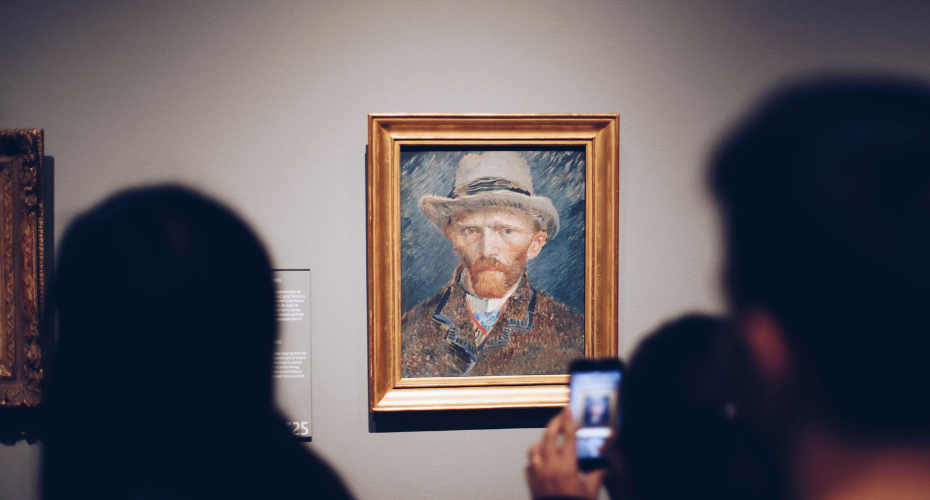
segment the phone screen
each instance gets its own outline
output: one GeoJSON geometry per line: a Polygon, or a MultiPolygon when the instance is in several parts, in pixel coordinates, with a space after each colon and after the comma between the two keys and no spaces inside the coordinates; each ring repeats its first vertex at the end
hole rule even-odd
{"type": "Polygon", "coordinates": [[[570,384],[570,406],[576,425],[576,444],[578,460],[581,464],[593,467],[602,466],[606,460],[605,449],[608,441],[617,427],[619,415],[617,415],[619,388],[622,372],[619,367],[595,367],[572,372],[570,384]]]}

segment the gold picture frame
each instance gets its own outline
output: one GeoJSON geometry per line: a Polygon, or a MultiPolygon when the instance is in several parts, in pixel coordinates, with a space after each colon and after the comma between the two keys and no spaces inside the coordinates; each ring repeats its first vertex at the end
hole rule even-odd
{"type": "Polygon", "coordinates": [[[480,147],[507,148],[547,148],[570,147],[583,152],[585,164],[584,183],[584,354],[586,358],[616,357],[618,353],[617,323],[618,265],[618,158],[619,116],[615,114],[370,114],[367,175],[369,350],[369,410],[375,412],[469,409],[555,407],[568,404],[568,374],[539,375],[403,378],[401,368],[401,147],[475,148],[480,147]]]}
{"type": "Polygon", "coordinates": [[[44,253],[43,146],[44,138],[42,129],[0,129],[0,407],[33,407],[41,403],[44,354],[40,322],[44,307],[44,253]]]}

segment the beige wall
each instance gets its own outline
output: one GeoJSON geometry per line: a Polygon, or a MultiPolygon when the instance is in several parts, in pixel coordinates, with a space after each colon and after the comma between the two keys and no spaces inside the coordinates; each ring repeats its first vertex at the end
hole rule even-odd
{"type": "MultiPolygon", "coordinates": [[[[369,433],[367,405],[365,166],[367,112],[607,112],[621,115],[620,156],[621,179],[620,344],[626,354],[640,336],[665,318],[690,310],[720,310],[722,303],[717,279],[718,231],[703,184],[703,161],[718,132],[764,89],[784,78],[815,70],[894,69],[930,76],[930,11],[920,2],[791,2],[726,0],[386,2],[228,1],[132,1],[0,2],[0,127],[41,127],[46,130],[47,154],[55,157],[57,233],[78,213],[110,193],[126,186],[171,180],[192,184],[232,204],[258,228],[279,267],[312,269],[313,389],[313,448],[334,463],[360,498],[526,498],[522,473],[525,449],[539,436],[537,429],[369,433]]],[[[0,499],[35,499],[39,447],[0,445],[0,499]]]]}

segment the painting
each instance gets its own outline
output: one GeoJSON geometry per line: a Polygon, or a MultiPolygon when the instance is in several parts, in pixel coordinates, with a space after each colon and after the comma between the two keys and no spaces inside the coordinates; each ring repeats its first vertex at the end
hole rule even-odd
{"type": "Polygon", "coordinates": [[[44,258],[43,131],[38,129],[0,129],[0,407],[37,407],[42,399],[42,381],[44,370],[44,360],[41,318],[43,313],[44,281],[44,258]]]}
{"type": "Polygon", "coordinates": [[[571,361],[584,356],[584,272],[585,156],[583,148],[523,149],[401,148],[401,229],[402,377],[426,377],[565,374],[571,361]]]}
{"type": "Polygon", "coordinates": [[[420,115],[374,114],[369,116],[368,195],[370,410],[375,411],[556,406],[567,403],[568,366],[574,359],[616,356],[618,115],[420,115]]]}

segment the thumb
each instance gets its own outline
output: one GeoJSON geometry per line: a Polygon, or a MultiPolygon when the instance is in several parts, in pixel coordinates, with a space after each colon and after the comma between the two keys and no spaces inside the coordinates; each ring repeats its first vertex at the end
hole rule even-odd
{"type": "Polygon", "coordinates": [[[601,484],[608,470],[603,468],[602,469],[598,469],[586,474],[581,478],[590,499],[597,499],[601,484]]]}

